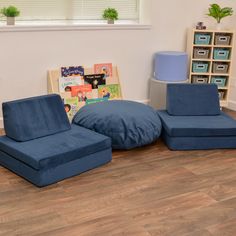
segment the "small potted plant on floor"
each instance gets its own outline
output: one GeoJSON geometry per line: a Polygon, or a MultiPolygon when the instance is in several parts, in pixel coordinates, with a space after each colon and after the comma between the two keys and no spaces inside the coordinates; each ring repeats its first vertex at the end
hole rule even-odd
{"type": "Polygon", "coordinates": [[[118,20],[118,13],[116,9],[112,8],[108,8],[104,10],[103,15],[103,19],[107,20],[107,23],[110,24],[114,24],[114,21],[117,20],[118,20]]]}
{"type": "Polygon", "coordinates": [[[217,23],[216,29],[217,28],[219,31],[221,28],[221,20],[226,17],[228,16],[232,16],[233,14],[233,9],[229,7],[226,7],[222,8],[217,4],[211,4],[208,10],[209,11],[207,15],[212,17],[216,19],[217,23]]]}
{"type": "Polygon", "coordinates": [[[2,15],[6,17],[7,17],[7,25],[15,25],[15,17],[19,16],[20,15],[20,11],[14,6],[8,6],[10,7],[5,7],[0,10],[1,15],[2,15]]]}

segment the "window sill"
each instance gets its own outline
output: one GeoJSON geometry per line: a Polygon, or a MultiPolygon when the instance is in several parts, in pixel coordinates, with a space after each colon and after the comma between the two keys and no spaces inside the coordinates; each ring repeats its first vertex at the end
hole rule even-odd
{"type": "Polygon", "coordinates": [[[147,24],[139,24],[139,23],[118,21],[114,24],[109,24],[101,22],[83,23],[77,21],[71,22],[63,21],[59,21],[51,22],[53,21],[45,22],[36,21],[32,22],[19,22],[21,21],[15,23],[17,24],[13,26],[7,26],[5,22],[0,23],[0,32],[22,32],[53,31],[84,31],[105,30],[147,30],[151,29],[151,25],[147,24]]]}

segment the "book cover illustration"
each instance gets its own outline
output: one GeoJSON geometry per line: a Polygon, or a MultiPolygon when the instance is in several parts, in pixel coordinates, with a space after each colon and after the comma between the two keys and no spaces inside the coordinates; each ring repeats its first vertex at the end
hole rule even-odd
{"type": "Polygon", "coordinates": [[[112,77],[112,63],[103,63],[99,64],[94,64],[94,73],[97,74],[104,74],[104,77],[105,79],[109,77],[112,77]]]}
{"type": "Polygon", "coordinates": [[[61,77],[65,77],[80,76],[84,76],[84,67],[82,66],[72,66],[68,67],[61,67],[61,77]]]}
{"type": "Polygon", "coordinates": [[[97,98],[93,99],[87,99],[86,101],[86,105],[95,103],[107,101],[109,99],[107,98],[97,98]]]}
{"type": "Polygon", "coordinates": [[[105,79],[104,74],[91,74],[89,75],[84,75],[84,83],[86,84],[90,84],[92,85],[92,89],[98,89],[99,84],[100,85],[104,85],[106,84],[106,80],[105,79]]]}
{"type": "Polygon", "coordinates": [[[98,86],[98,94],[99,98],[115,99],[119,99],[121,98],[121,94],[120,85],[118,84],[114,84],[112,85],[102,85],[98,86]]]}
{"type": "Polygon", "coordinates": [[[73,77],[59,77],[59,90],[61,93],[66,92],[71,92],[71,86],[76,86],[85,84],[84,83],[84,81],[82,76],[77,76],[73,77]]]}
{"type": "Polygon", "coordinates": [[[64,107],[68,117],[71,120],[72,119],[79,109],[79,105],[77,97],[72,97],[74,98],[67,98],[63,99],[64,103],[64,107]]]}
{"type": "Polygon", "coordinates": [[[74,97],[78,98],[78,102],[84,102],[88,99],[91,99],[92,97],[92,85],[90,84],[84,84],[86,85],[72,86],[71,87],[71,96],[74,97]]]}

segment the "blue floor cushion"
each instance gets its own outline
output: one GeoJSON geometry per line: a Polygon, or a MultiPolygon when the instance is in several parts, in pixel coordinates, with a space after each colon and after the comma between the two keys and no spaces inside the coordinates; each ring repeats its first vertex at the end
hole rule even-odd
{"type": "Polygon", "coordinates": [[[218,136],[236,136],[236,121],[232,118],[223,112],[222,111],[220,115],[210,116],[174,116],[170,115],[165,111],[159,111],[158,113],[162,121],[163,126],[168,135],[174,137],[195,137],[218,136]]]}
{"type": "Polygon", "coordinates": [[[157,113],[154,109],[149,106],[140,103],[129,101],[122,101],[117,100],[113,101],[106,101],[101,103],[91,104],[83,107],[79,111],[75,116],[73,120],[73,123],[78,125],[92,130],[107,136],[112,139],[112,145],[113,149],[129,149],[149,144],[157,140],[161,133],[161,127],[162,127],[160,119],[157,113]]]}
{"type": "Polygon", "coordinates": [[[22,176],[38,186],[43,186],[48,185],[62,179],[75,175],[103,164],[111,161],[111,142],[110,138],[76,125],[72,125],[70,130],[52,135],[24,142],[17,142],[6,136],[0,137],[0,164],[22,176]]]}

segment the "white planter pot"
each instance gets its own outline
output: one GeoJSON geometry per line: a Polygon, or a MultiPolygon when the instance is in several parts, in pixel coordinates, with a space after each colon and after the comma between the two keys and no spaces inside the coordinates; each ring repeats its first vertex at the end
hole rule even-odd
{"type": "Polygon", "coordinates": [[[114,20],[110,19],[106,22],[109,24],[114,24],[114,20]]]}
{"type": "Polygon", "coordinates": [[[7,25],[15,25],[15,17],[7,17],[7,25]]]}
{"type": "Polygon", "coordinates": [[[216,30],[222,30],[223,28],[223,27],[222,23],[216,23],[216,30]]]}

